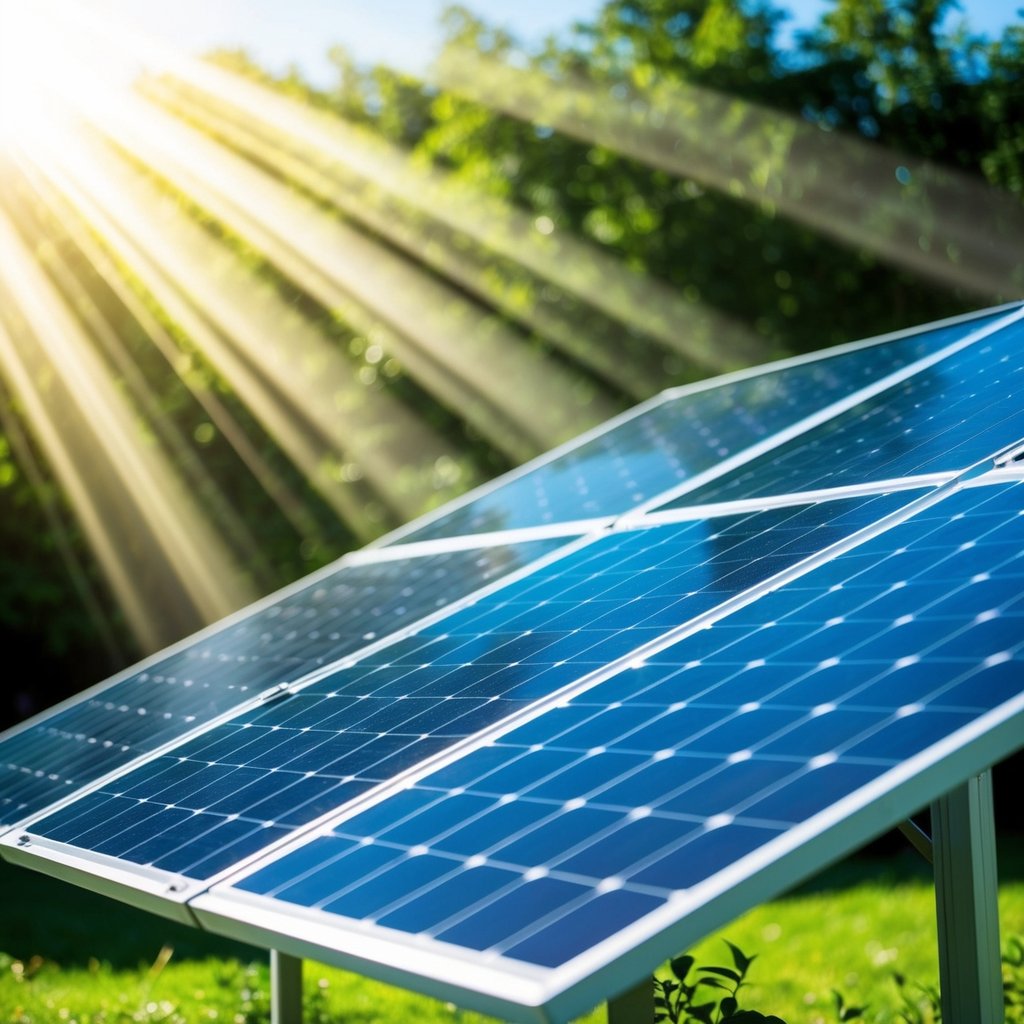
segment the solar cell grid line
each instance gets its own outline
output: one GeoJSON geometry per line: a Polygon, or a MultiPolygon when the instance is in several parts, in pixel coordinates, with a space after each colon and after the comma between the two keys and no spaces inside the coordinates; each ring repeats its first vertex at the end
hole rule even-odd
{"type": "Polygon", "coordinates": [[[647,502],[752,447],[848,395],[999,322],[1021,309],[1019,303],[767,365],[668,391],[571,442],[377,541],[374,547],[477,533],[496,532],[565,520],[573,521],[621,514],[647,502]]]}
{"type": "Polygon", "coordinates": [[[728,502],[906,476],[958,471],[1024,437],[1024,407],[1019,399],[1024,378],[1024,320],[1018,319],[993,334],[915,374],[884,393],[878,394],[784,444],[693,488],[681,488],[679,496],[658,506],[663,509],[728,502]]]}
{"type": "Polygon", "coordinates": [[[202,925],[229,935],[259,935],[264,942],[422,990],[456,992],[459,1002],[518,1020],[564,1021],[644,977],[657,963],[874,836],[1024,745],[1024,479],[992,472],[713,623],[578,691],[562,703],[473,747],[434,771],[421,774],[369,807],[342,814],[191,902],[202,925]]]}
{"type": "Polygon", "coordinates": [[[317,668],[361,648],[557,548],[564,541],[557,538],[369,563],[343,561],[277,594],[0,736],[0,827],[13,826],[99,778],[253,700],[272,687],[301,678],[317,668]]]}
{"type": "Polygon", "coordinates": [[[359,799],[589,674],[609,671],[608,666],[733,599],[779,572],[791,570],[828,546],[843,542],[911,503],[913,494],[865,497],[612,533],[585,542],[390,642],[331,668],[282,699],[237,715],[25,825],[31,856],[101,875],[109,867],[130,871],[132,865],[192,882],[177,891],[188,894],[349,801],[359,799]]]}

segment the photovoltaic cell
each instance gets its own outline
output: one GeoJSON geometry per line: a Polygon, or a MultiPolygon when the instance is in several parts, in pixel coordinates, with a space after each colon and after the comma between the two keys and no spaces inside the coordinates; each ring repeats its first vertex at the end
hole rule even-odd
{"type": "Polygon", "coordinates": [[[0,739],[0,824],[8,824],[40,810],[78,788],[246,702],[273,685],[297,679],[407,625],[556,548],[562,541],[548,540],[383,561],[371,564],[346,564],[215,632],[205,633],[183,647],[0,739]]]}
{"type": "Polygon", "coordinates": [[[330,810],[625,655],[910,501],[905,492],[693,521],[605,535],[356,662],[328,674],[284,699],[239,714],[33,824],[32,833],[79,848],[198,879],[208,878],[330,810]]]}
{"type": "Polygon", "coordinates": [[[1019,321],[930,367],[772,451],[663,506],[668,509],[848,485],[926,473],[962,470],[1024,437],[1024,405],[1019,398],[1024,387],[1024,321],[1019,321]]]}
{"type": "Polygon", "coordinates": [[[1006,311],[928,330],[891,341],[674,397],[638,414],[572,450],[397,538],[400,543],[615,515],[627,511],[853,392],[1006,316],[1006,311]]]}
{"type": "MultiPolygon", "coordinates": [[[[1024,483],[966,488],[636,665],[626,669],[257,868],[233,885],[286,906],[318,909],[341,930],[405,940],[439,954],[454,947],[482,953],[492,969],[502,957],[546,968],[556,968],[675,900],[679,915],[695,908],[685,897],[697,886],[983,716],[1021,698],[1024,677],[1024,483]]],[[[764,866],[773,855],[768,850],[747,864],[750,872],[764,866]]]]}

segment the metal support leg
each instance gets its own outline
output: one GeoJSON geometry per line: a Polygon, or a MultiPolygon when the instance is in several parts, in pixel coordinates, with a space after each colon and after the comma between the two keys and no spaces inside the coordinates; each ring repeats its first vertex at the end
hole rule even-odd
{"type": "Polygon", "coordinates": [[[649,978],[634,988],[608,1001],[607,1008],[607,1024],[650,1024],[654,1017],[654,990],[653,979],[649,978]]]}
{"type": "Polygon", "coordinates": [[[302,959],[271,949],[270,954],[271,1015],[271,1024],[302,1024],[302,959]]]}
{"type": "Polygon", "coordinates": [[[947,794],[932,805],[932,834],[937,911],[942,1019],[950,1023],[976,1021],[982,1024],[1000,1024],[1004,1020],[998,920],[998,896],[991,777],[988,770],[947,794]]]}

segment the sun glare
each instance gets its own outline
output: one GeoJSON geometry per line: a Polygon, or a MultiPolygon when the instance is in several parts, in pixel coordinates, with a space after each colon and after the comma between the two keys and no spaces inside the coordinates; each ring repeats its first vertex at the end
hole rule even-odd
{"type": "Polygon", "coordinates": [[[54,0],[40,4],[29,4],[19,0],[0,0],[0,146],[28,148],[39,142],[53,142],[63,135],[69,118],[77,106],[109,101],[109,95],[130,83],[132,71],[126,62],[113,61],[109,52],[98,53],[91,49],[86,37],[71,28],[72,16],[78,14],[66,0],[54,0]]]}

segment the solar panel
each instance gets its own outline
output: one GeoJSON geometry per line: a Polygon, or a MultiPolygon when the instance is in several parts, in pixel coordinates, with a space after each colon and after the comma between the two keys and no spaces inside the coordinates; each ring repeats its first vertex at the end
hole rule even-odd
{"type": "Polygon", "coordinates": [[[0,737],[0,826],[12,824],[111,772],[281,685],[391,633],[556,548],[559,540],[539,540],[472,550],[454,551],[361,564],[350,558],[213,629],[204,632],[0,737]]]}
{"type": "Polygon", "coordinates": [[[1024,436],[1024,406],[1019,399],[1024,383],[1024,321],[1019,320],[995,334],[935,364],[768,453],[662,506],[668,508],[807,491],[910,476],[959,471],[1024,436]],[[985,415],[979,415],[979,403],[983,403],[985,415]]]}
{"type": "MultiPolygon", "coordinates": [[[[651,940],[668,956],[736,912],[728,898],[736,883],[770,875],[770,892],[796,880],[812,843],[834,853],[892,825],[957,782],[956,774],[979,770],[1019,746],[1024,715],[1024,482],[966,488],[707,627],[575,693],[510,731],[482,738],[473,749],[367,808],[334,820],[300,843],[193,904],[200,917],[237,918],[281,934],[328,936],[336,958],[380,956],[374,974],[415,974],[408,964],[428,963],[472,1003],[476,981],[507,970],[508,993],[518,985],[548,1003],[551,1019],[565,1020],[607,995],[605,971],[651,940]],[[857,814],[866,833],[836,835],[857,814]]],[[[526,1021],[521,998],[501,1005],[501,1012],[526,1021]]]]}
{"type": "Polygon", "coordinates": [[[390,544],[620,515],[853,393],[1007,318],[1007,308],[911,332],[901,332],[884,340],[756,371],[669,392],[563,448],[444,509],[438,514],[389,535],[390,544]]]}
{"type": "Polygon", "coordinates": [[[329,959],[518,1020],[563,1020],[622,987],[727,917],[805,875],[1020,744],[1021,473],[993,467],[993,457],[1024,439],[1024,417],[1017,402],[1023,310],[1016,306],[671,393],[326,572],[0,739],[0,796],[17,826],[0,839],[0,853],[152,909],[247,939],[329,959]]]}
{"type": "Polygon", "coordinates": [[[333,809],[584,676],[609,664],[909,502],[911,494],[902,492],[609,533],[573,548],[524,577],[318,678],[299,692],[232,717],[29,826],[33,835],[85,851],[203,881],[333,809]]]}

